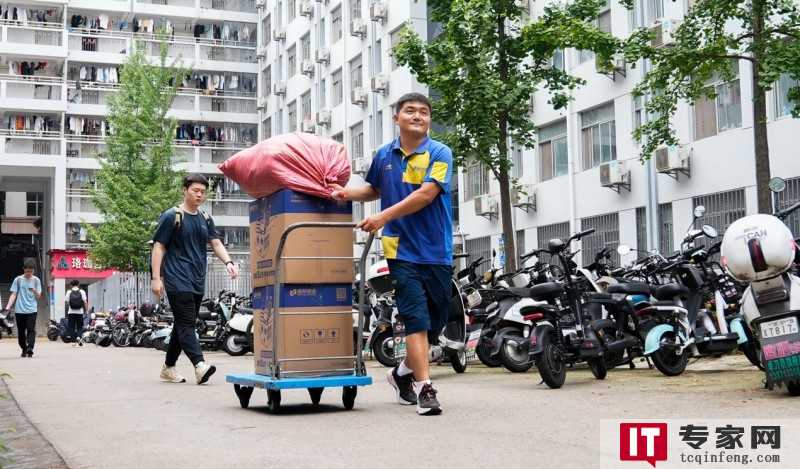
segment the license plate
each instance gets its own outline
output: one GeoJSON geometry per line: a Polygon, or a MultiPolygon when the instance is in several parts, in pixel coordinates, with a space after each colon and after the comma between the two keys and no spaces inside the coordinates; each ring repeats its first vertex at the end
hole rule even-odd
{"type": "Polygon", "coordinates": [[[798,333],[798,321],[796,317],[790,317],[762,323],[760,326],[761,328],[762,338],[771,338],[798,333]]]}
{"type": "Polygon", "coordinates": [[[470,308],[474,308],[481,304],[482,300],[482,297],[479,291],[474,291],[467,296],[468,304],[470,308]]]}

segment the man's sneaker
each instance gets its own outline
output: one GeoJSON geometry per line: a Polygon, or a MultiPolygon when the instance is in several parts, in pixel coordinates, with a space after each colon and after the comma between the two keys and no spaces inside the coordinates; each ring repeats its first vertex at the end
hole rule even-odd
{"type": "Polygon", "coordinates": [[[195,372],[196,376],[197,384],[202,384],[206,383],[209,379],[216,371],[216,367],[212,365],[209,365],[204,362],[199,362],[195,367],[195,372]]]}
{"type": "Polygon", "coordinates": [[[32,358],[34,354],[33,351],[28,351],[27,353],[27,357],[32,358]]]}
{"type": "Polygon", "coordinates": [[[436,397],[437,392],[429,381],[419,384],[415,382],[413,385],[414,390],[417,396],[417,413],[420,415],[439,415],[442,411],[441,407],[436,397]]]}
{"type": "Polygon", "coordinates": [[[387,372],[387,380],[391,386],[395,389],[397,402],[402,405],[413,405],[417,403],[417,397],[412,388],[413,378],[413,373],[401,377],[398,373],[398,367],[394,367],[387,372]]]}
{"type": "Polygon", "coordinates": [[[164,381],[174,383],[180,383],[187,382],[185,378],[179,374],[174,366],[170,367],[163,363],[162,368],[160,375],[160,378],[164,381]]]}

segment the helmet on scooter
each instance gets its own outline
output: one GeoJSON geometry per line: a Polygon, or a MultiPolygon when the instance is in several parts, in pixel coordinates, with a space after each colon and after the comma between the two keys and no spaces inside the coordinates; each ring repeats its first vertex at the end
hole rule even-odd
{"type": "Polygon", "coordinates": [[[760,214],[741,218],[729,226],[724,235],[721,247],[721,263],[729,274],[735,279],[742,282],[760,281],[778,276],[791,268],[795,257],[796,246],[791,231],[780,219],[770,215],[760,214]]]}
{"type": "Polygon", "coordinates": [[[386,260],[383,260],[372,265],[367,271],[366,280],[369,287],[379,296],[385,293],[392,291],[394,288],[392,284],[388,264],[386,260]]]}

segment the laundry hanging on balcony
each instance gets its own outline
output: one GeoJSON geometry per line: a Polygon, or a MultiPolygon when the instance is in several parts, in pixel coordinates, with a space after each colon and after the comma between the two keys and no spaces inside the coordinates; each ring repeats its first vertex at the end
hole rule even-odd
{"type": "Polygon", "coordinates": [[[55,119],[49,116],[33,115],[9,115],[7,119],[7,129],[19,131],[49,132],[60,130],[59,122],[55,119]]]}

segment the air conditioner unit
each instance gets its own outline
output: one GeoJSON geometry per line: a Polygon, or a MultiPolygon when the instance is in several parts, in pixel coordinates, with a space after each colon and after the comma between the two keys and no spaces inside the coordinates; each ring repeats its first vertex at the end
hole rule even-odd
{"type": "Polygon", "coordinates": [[[331,121],[332,115],[330,110],[322,110],[317,112],[316,117],[316,124],[320,126],[328,127],[331,125],[331,121]]]}
{"type": "Polygon", "coordinates": [[[690,171],[691,155],[692,149],[688,144],[681,145],[671,145],[658,148],[655,153],[656,164],[656,168],[659,173],[667,174],[676,178],[680,172],[690,177],[690,171]]]}
{"type": "Polygon", "coordinates": [[[261,9],[265,8],[266,4],[266,0],[256,0],[256,7],[257,9],[261,9]]]}
{"type": "Polygon", "coordinates": [[[529,4],[528,0],[515,0],[514,3],[517,8],[519,8],[525,12],[529,12],[529,4]]]}
{"type": "Polygon", "coordinates": [[[280,96],[285,96],[286,92],[286,86],[285,82],[278,82],[280,83],[275,83],[273,86],[273,94],[280,96]]]}
{"type": "Polygon", "coordinates": [[[267,107],[267,102],[268,102],[267,98],[259,98],[257,102],[257,110],[265,110],[267,107]]]}
{"type": "Polygon", "coordinates": [[[363,20],[364,19],[358,18],[353,18],[350,22],[350,34],[357,37],[364,38],[367,33],[367,29],[366,25],[363,20]]]}
{"type": "Polygon", "coordinates": [[[265,59],[267,54],[267,47],[265,46],[260,46],[257,50],[257,59],[265,59]]]}
{"type": "Polygon", "coordinates": [[[314,121],[310,119],[304,119],[301,123],[301,132],[308,133],[315,133],[316,129],[314,121]]]}
{"type": "Polygon", "coordinates": [[[300,16],[312,17],[314,12],[314,6],[312,0],[305,0],[300,3],[300,16]]]}
{"type": "Polygon", "coordinates": [[[536,190],[534,185],[523,185],[518,188],[512,189],[511,194],[512,205],[525,211],[536,210],[536,190]]]}
{"type": "Polygon", "coordinates": [[[370,5],[370,20],[384,23],[388,18],[388,8],[386,3],[381,1],[376,1],[370,5]]]}
{"type": "Polygon", "coordinates": [[[355,244],[366,244],[369,233],[361,230],[356,230],[355,233],[355,244]]]}
{"type": "Polygon", "coordinates": [[[314,75],[314,64],[312,61],[308,60],[303,60],[301,63],[301,73],[310,77],[314,75]]]}
{"type": "Polygon", "coordinates": [[[371,161],[360,158],[352,160],[352,174],[366,175],[369,170],[370,165],[371,161]]]}
{"type": "Polygon", "coordinates": [[[474,211],[475,215],[488,218],[496,217],[498,214],[498,202],[492,195],[482,195],[474,197],[474,211]]]}
{"type": "Polygon", "coordinates": [[[389,77],[385,75],[378,75],[371,78],[371,88],[373,92],[384,94],[387,94],[389,90],[389,77]]]}
{"type": "Polygon", "coordinates": [[[273,30],[273,41],[285,41],[286,37],[286,33],[285,30],[281,29],[275,29],[277,30],[273,30]]]}
{"type": "Polygon", "coordinates": [[[356,87],[351,92],[351,100],[352,104],[363,106],[366,106],[368,102],[368,98],[367,93],[365,89],[361,87],[356,87]]]}
{"type": "Polygon", "coordinates": [[[630,191],[630,173],[627,169],[625,163],[622,161],[615,160],[603,163],[599,166],[600,182],[602,187],[607,187],[619,192],[620,188],[624,188],[630,191]]]}
{"type": "Polygon", "coordinates": [[[608,76],[613,80],[615,80],[617,75],[626,76],[626,69],[627,67],[624,55],[623,53],[616,53],[611,57],[611,64],[601,63],[599,56],[595,55],[595,64],[596,70],[600,73],[608,76]]]}
{"type": "Polygon", "coordinates": [[[651,46],[657,48],[669,46],[673,44],[675,39],[675,34],[681,23],[681,20],[663,19],[655,23],[651,30],[653,37],[651,40],[651,46]]]}
{"type": "Polygon", "coordinates": [[[330,60],[330,50],[326,48],[317,49],[315,53],[315,62],[320,63],[329,64],[330,60]]]}

